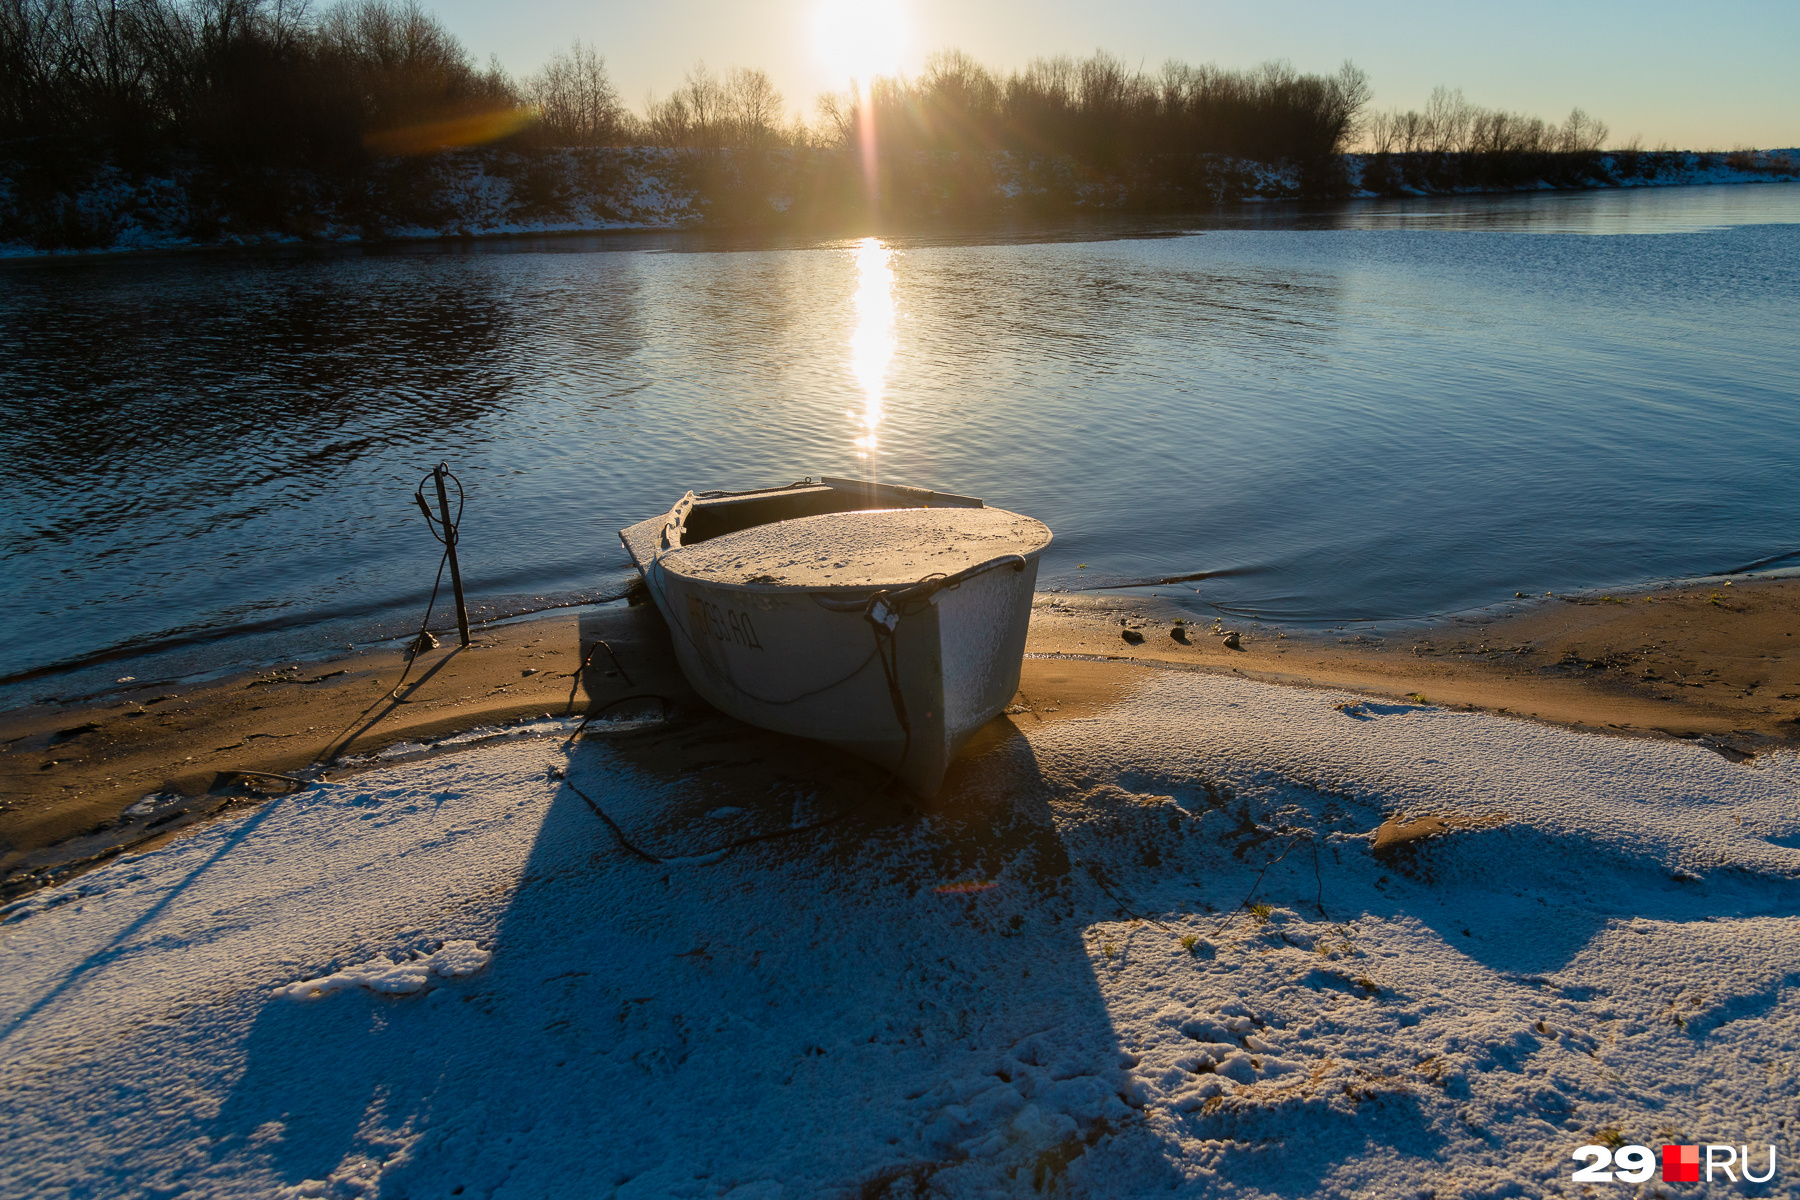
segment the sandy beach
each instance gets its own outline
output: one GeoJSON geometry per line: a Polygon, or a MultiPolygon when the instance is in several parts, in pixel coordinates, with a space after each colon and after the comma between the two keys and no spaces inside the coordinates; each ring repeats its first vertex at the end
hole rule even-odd
{"type": "MultiPolygon", "coordinates": [[[[14,1113],[0,1138],[0,1193],[130,1196],[916,1196],[929,1195],[1566,1196],[1580,1145],[1728,1142],[1786,1162],[1800,1101],[1792,1049],[1800,1030],[1800,764],[1792,740],[1791,581],[1736,581],[1625,598],[1549,600],[1510,617],[1369,643],[1241,628],[1238,647],[1141,602],[1040,595],[1018,700],[971,745],[930,803],[895,793],[867,763],[741,725],[698,704],[673,667],[652,609],[614,606],[482,629],[476,648],[424,653],[396,697],[403,656],[389,649],[9,718],[7,850],[14,895],[0,910],[0,1081],[14,1113]],[[339,761],[304,789],[234,771],[299,772],[335,752],[339,761]]],[[[1783,1195],[1774,1182],[1699,1184],[1694,1195],[1783,1195]]]]}
{"type": "MultiPolygon", "coordinates": [[[[449,737],[571,715],[639,693],[667,697],[680,713],[676,726],[721,722],[693,696],[668,653],[665,632],[649,607],[614,606],[488,625],[467,651],[450,635],[414,662],[391,644],[193,685],[122,685],[118,694],[87,705],[38,707],[0,714],[1,864],[9,896],[224,809],[286,788],[282,781],[234,772],[294,773],[330,760],[334,777],[419,752],[449,737]]],[[[1314,633],[1195,623],[1166,602],[1050,593],[1037,597],[1017,710],[999,724],[1036,724],[1100,710],[1128,690],[1144,669],[1197,671],[1529,718],[1580,729],[1695,741],[1737,761],[1800,741],[1799,579],[1746,579],[1613,597],[1586,595],[1540,599],[1514,613],[1480,615],[1400,634],[1314,633]]],[[[797,754],[835,764],[833,751],[808,744],[797,754]]],[[[774,743],[774,735],[746,730],[739,736],[774,743]]]]}

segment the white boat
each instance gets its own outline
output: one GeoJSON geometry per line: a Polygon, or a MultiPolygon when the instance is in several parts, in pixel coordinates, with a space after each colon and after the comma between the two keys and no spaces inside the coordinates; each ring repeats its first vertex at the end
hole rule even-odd
{"type": "Polygon", "coordinates": [[[623,529],[620,535],[669,628],[679,664],[697,691],[715,707],[752,725],[829,742],[889,769],[921,798],[935,794],[952,759],[980,727],[1004,710],[1017,690],[1040,554],[1052,539],[1048,527],[1028,516],[986,507],[977,499],[888,484],[828,478],[748,493],[687,493],[668,513],[623,529]]]}

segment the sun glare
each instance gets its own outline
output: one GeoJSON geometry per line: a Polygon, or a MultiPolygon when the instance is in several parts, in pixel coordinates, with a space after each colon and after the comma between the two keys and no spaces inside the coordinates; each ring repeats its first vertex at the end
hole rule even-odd
{"type": "Polygon", "coordinates": [[[815,14],[814,27],[816,50],[829,69],[847,81],[853,79],[865,86],[874,76],[897,74],[901,69],[908,42],[907,21],[898,0],[822,0],[815,14]]]}
{"type": "Polygon", "coordinates": [[[875,238],[862,238],[854,254],[858,276],[858,285],[855,300],[857,323],[850,340],[850,368],[863,393],[864,411],[846,413],[861,433],[853,440],[860,456],[865,457],[879,448],[877,433],[883,417],[883,399],[886,377],[896,349],[895,313],[892,292],[895,279],[891,264],[892,252],[875,238]]]}

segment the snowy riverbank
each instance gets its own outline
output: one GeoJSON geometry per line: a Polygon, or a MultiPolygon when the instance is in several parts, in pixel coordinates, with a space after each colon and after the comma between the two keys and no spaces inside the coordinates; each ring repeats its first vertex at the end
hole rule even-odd
{"type": "Polygon", "coordinates": [[[877,799],[829,829],[715,858],[654,865],[626,854],[570,782],[656,853],[687,856],[732,837],[820,817],[843,801],[796,763],[789,782],[753,797],[708,784],[706,746],[661,775],[629,752],[630,733],[462,750],[277,799],[8,906],[0,926],[0,1072],[9,1101],[0,1192],[39,1195],[727,1196],[1080,1194],[1541,1196],[1571,1192],[1572,1150],[1593,1141],[1776,1143],[1783,1168],[1771,1185],[1699,1185],[1683,1194],[1774,1195],[1790,1187],[1800,1000],[1800,760],[1783,751],[1739,765],[1692,744],[1594,736],[1514,720],[1215,676],[1153,672],[1093,717],[1003,727],[923,819],[877,799]],[[1398,817],[1432,813],[1452,831],[1425,841],[1394,840],[1398,817]]]}
{"type": "MultiPolygon", "coordinates": [[[[227,181],[195,165],[136,173],[107,162],[71,174],[0,165],[0,258],[157,251],[216,246],[353,244],[701,227],[796,229],[836,228],[864,197],[857,163],[837,151],[712,152],[599,148],[537,151],[475,150],[380,163],[349,181],[294,172],[227,181]]],[[[884,184],[896,220],[1023,219],[1099,214],[1177,212],[1211,205],[1321,198],[1476,194],[1535,190],[1783,182],[1800,179],[1800,150],[1721,153],[1623,152],[1499,164],[1455,154],[1347,155],[1330,171],[1201,155],[1172,175],[1100,174],[1060,159],[1030,159],[1011,154],[930,156],[892,167],[884,184]]]]}

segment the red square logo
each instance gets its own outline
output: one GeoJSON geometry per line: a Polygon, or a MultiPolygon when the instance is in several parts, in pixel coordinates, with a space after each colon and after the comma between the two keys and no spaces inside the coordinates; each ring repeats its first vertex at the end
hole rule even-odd
{"type": "Polygon", "coordinates": [[[1662,1150],[1662,1178],[1664,1182],[1699,1182],[1699,1147],[1695,1145],[1663,1145],[1662,1150]]]}

